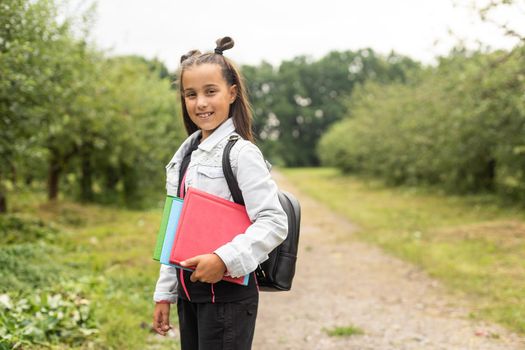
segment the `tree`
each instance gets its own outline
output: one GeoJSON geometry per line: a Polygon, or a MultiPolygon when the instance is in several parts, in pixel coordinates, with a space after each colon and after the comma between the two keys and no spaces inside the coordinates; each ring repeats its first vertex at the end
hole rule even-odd
{"type": "Polygon", "coordinates": [[[409,78],[410,71],[418,68],[419,64],[407,58],[392,53],[386,58],[375,54],[370,48],[356,51],[332,52],[318,61],[302,56],[284,62],[276,69],[265,63],[257,67],[243,67],[243,72],[247,78],[251,99],[253,103],[256,116],[256,132],[262,143],[262,148],[278,163],[294,166],[317,165],[319,161],[316,151],[317,143],[320,137],[331,124],[341,119],[345,113],[344,97],[350,95],[355,87],[365,81],[372,80],[384,83],[392,81],[404,81],[409,78]]]}
{"type": "Polygon", "coordinates": [[[73,33],[70,26],[71,19],[57,21],[57,11],[52,1],[9,0],[0,4],[0,73],[3,78],[0,82],[0,148],[1,165],[0,172],[0,212],[6,212],[6,189],[22,175],[28,181],[47,178],[48,199],[53,200],[59,195],[61,180],[66,174],[69,193],[76,193],[83,202],[95,200],[94,188],[102,188],[109,193],[124,192],[126,203],[140,202],[140,194],[156,187],[150,182],[162,179],[162,167],[174,149],[173,143],[183,139],[182,125],[177,120],[177,97],[171,86],[167,69],[160,61],[134,57],[107,59],[99,52],[73,33]]]}
{"type": "Polygon", "coordinates": [[[43,111],[41,107],[49,98],[49,79],[57,61],[46,60],[56,47],[55,43],[63,37],[64,29],[54,21],[55,9],[52,3],[44,1],[5,0],[0,5],[0,72],[2,78],[0,84],[0,150],[0,212],[5,212],[7,208],[6,185],[17,181],[17,162],[30,154],[30,149],[38,142],[33,132],[41,127],[40,118],[43,111]]]}
{"type": "Polygon", "coordinates": [[[104,68],[105,86],[104,109],[98,117],[107,120],[101,141],[91,154],[91,162],[96,165],[96,176],[107,195],[116,194],[118,184],[121,184],[125,202],[138,204],[145,192],[156,189],[164,178],[164,173],[159,170],[168,162],[176,148],[185,138],[177,95],[171,88],[171,82],[167,77],[160,79],[161,68],[151,70],[152,64],[144,59],[135,57],[117,57],[108,60],[104,68]]]}

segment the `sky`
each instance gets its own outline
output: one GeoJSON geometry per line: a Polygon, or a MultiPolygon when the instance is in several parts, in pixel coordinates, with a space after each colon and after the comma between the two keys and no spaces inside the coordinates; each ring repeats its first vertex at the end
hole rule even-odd
{"type": "MultiPolygon", "coordinates": [[[[97,0],[95,20],[89,39],[98,47],[107,51],[108,55],[137,54],[149,58],[157,58],[164,62],[170,70],[176,69],[181,55],[192,49],[209,52],[215,48],[215,40],[224,36],[231,36],[235,42],[235,47],[224,54],[239,64],[258,64],[264,60],[274,65],[300,55],[307,55],[317,60],[332,50],[357,50],[369,47],[383,55],[393,51],[408,56],[427,64],[433,64],[437,56],[447,54],[461,39],[471,48],[476,47],[478,41],[492,48],[512,48],[518,40],[505,37],[497,26],[481,22],[471,8],[472,3],[479,6],[487,2],[482,0],[368,0],[364,1],[348,0],[267,0],[263,1],[251,0],[97,0]]],[[[525,36],[525,0],[519,0],[519,8],[504,9],[494,13],[490,18],[498,23],[507,23],[525,36]]],[[[80,12],[95,1],[76,0],[76,4],[69,11],[80,12]]]]}

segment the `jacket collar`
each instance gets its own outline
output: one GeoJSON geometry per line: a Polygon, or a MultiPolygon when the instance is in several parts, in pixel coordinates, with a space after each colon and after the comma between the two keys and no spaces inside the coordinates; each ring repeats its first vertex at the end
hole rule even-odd
{"type": "Polygon", "coordinates": [[[231,117],[227,119],[204,140],[200,143],[199,148],[204,151],[209,152],[222,140],[228,136],[235,131],[235,126],[231,117]]]}

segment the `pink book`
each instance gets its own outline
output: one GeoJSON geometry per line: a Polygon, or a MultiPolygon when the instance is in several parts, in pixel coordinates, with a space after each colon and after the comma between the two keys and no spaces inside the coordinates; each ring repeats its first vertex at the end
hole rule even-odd
{"type": "MultiPolygon", "coordinates": [[[[244,206],[194,188],[190,187],[184,197],[184,202],[179,220],[176,234],[169,261],[180,266],[180,262],[197,255],[213,253],[219,247],[233,240],[236,235],[244,233],[251,223],[244,206]]],[[[248,285],[249,275],[236,278],[224,276],[223,280],[244,285],[248,285]]]]}

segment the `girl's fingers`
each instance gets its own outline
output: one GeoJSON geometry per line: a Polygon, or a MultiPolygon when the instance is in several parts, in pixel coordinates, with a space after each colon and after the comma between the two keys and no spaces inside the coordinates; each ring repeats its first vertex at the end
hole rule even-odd
{"type": "Polygon", "coordinates": [[[167,331],[168,330],[171,328],[169,324],[169,313],[162,313],[162,318],[163,330],[167,331]]]}
{"type": "Polygon", "coordinates": [[[196,276],[195,277],[196,272],[193,272],[190,276],[190,281],[193,282],[197,282],[198,280],[196,276]]]}
{"type": "Polygon", "coordinates": [[[164,336],[166,335],[166,333],[171,327],[169,323],[169,309],[167,310],[163,310],[162,308],[158,308],[158,304],[154,313],[153,328],[155,331],[157,333],[164,336]]]}
{"type": "Polygon", "coordinates": [[[181,266],[185,267],[192,266],[197,266],[200,260],[200,256],[196,256],[196,257],[191,258],[181,262],[181,266]]]}

